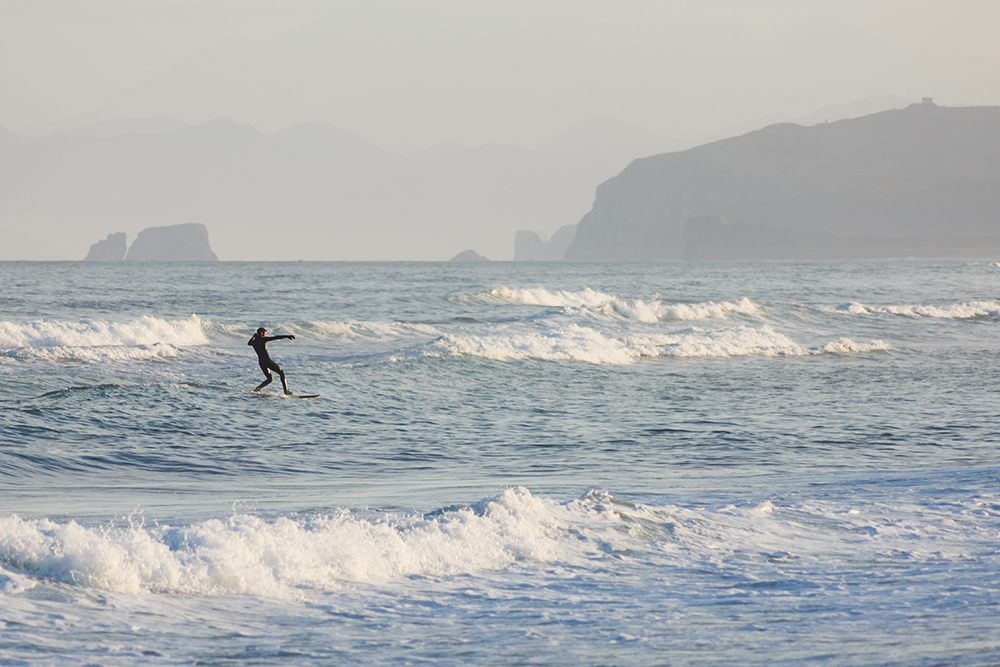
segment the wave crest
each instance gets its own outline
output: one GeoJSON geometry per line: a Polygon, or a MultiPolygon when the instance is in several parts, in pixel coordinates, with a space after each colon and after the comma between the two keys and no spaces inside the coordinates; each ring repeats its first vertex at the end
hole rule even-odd
{"type": "Polygon", "coordinates": [[[159,344],[175,346],[203,345],[209,342],[203,328],[203,321],[194,314],[188,319],[171,321],[148,316],[128,320],[118,321],[87,319],[72,321],[56,321],[40,320],[22,323],[4,321],[0,323],[0,348],[66,348],[124,346],[153,346],[159,344]]]}
{"type": "Polygon", "coordinates": [[[667,304],[658,299],[648,300],[627,300],[587,288],[576,292],[564,291],[551,291],[544,288],[515,288],[500,287],[480,296],[487,301],[565,308],[579,308],[599,316],[647,323],[668,320],[693,320],[720,319],[736,314],[759,316],[763,313],[759,306],[745,297],[735,302],[709,302],[685,304],[667,304]]]}
{"type": "Polygon", "coordinates": [[[511,489],[480,505],[422,517],[417,516],[370,520],[344,511],[315,519],[279,518],[271,522],[251,515],[236,515],[225,520],[213,519],[187,527],[149,526],[137,521],[129,525],[91,528],[72,522],[60,524],[47,519],[27,520],[14,516],[0,519],[0,564],[33,577],[121,592],[208,595],[249,595],[283,598],[300,598],[303,591],[336,589],[350,582],[379,582],[414,575],[439,576],[501,568],[519,560],[545,560],[559,556],[557,517],[561,513],[557,502],[533,497],[525,488],[511,489]]]}
{"type": "Polygon", "coordinates": [[[296,333],[309,333],[323,337],[351,339],[389,340],[405,336],[420,335],[436,335],[440,332],[434,326],[399,322],[387,322],[347,320],[341,321],[327,322],[323,321],[311,322],[308,327],[298,327],[291,325],[285,328],[296,333]]]}
{"type": "Polygon", "coordinates": [[[836,306],[835,310],[852,314],[876,314],[899,315],[913,317],[941,318],[950,319],[966,319],[980,317],[995,317],[1000,316],[1000,303],[992,301],[973,301],[945,306],[923,305],[899,305],[871,306],[856,302],[847,303],[836,306]]]}
{"type": "Polygon", "coordinates": [[[678,334],[653,334],[611,335],[592,328],[571,324],[564,327],[530,329],[510,327],[480,334],[458,333],[445,334],[434,341],[423,351],[428,356],[472,356],[500,361],[529,359],[578,361],[598,364],[621,365],[634,363],[643,358],[671,357],[683,359],[702,358],[805,356],[825,354],[849,354],[892,350],[890,346],[881,341],[859,343],[847,338],[808,349],[768,326],[758,328],[742,326],[712,330],[694,330],[678,334]]]}

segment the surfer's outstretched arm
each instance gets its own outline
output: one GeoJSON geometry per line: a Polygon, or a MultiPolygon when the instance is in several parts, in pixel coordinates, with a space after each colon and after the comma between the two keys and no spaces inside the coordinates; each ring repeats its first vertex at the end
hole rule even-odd
{"type": "Polygon", "coordinates": [[[285,339],[289,339],[294,340],[296,336],[292,335],[280,335],[276,336],[264,337],[262,339],[265,343],[277,340],[285,339]]]}

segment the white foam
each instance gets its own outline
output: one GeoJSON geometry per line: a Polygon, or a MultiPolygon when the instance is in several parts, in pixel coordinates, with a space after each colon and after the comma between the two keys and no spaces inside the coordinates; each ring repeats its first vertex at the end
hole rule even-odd
{"type": "Polygon", "coordinates": [[[795,506],[764,500],[715,508],[635,505],[596,491],[564,504],[538,497],[519,487],[472,507],[421,515],[366,518],[344,511],[312,519],[283,517],[271,521],[245,514],[175,528],[136,521],[126,525],[93,527],[13,516],[0,519],[0,593],[17,593],[32,587],[33,581],[46,580],[132,594],[160,593],[172,595],[241,595],[304,600],[314,592],[334,591],[356,582],[383,583],[411,576],[451,576],[505,569],[515,564],[550,569],[547,564],[567,565],[580,571],[606,567],[609,559],[684,567],[706,561],[740,563],[752,571],[756,562],[787,559],[807,578],[823,577],[830,563],[846,558],[855,564],[865,559],[877,568],[884,556],[911,561],[968,560],[969,549],[988,549],[1000,538],[996,517],[994,497],[975,498],[959,503],[868,502],[854,497],[849,505],[811,499],[795,506]]]}
{"type": "Polygon", "coordinates": [[[564,327],[532,328],[513,326],[498,328],[486,333],[453,333],[440,336],[423,353],[433,356],[448,355],[481,357],[500,361],[525,359],[564,360],[616,365],[631,364],[643,358],[669,357],[676,358],[723,358],[745,356],[777,357],[828,354],[849,354],[892,350],[890,346],[878,340],[862,344],[846,338],[815,347],[805,347],[767,326],[759,328],[745,326],[708,330],[695,329],[679,334],[608,334],[592,328],[571,324],[564,327]]]}
{"type": "Polygon", "coordinates": [[[745,297],[735,302],[709,302],[686,304],[667,304],[658,299],[648,300],[626,300],[587,288],[576,292],[562,291],[550,291],[544,288],[513,288],[501,287],[482,295],[484,299],[492,301],[565,308],[579,308],[598,316],[641,322],[654,322],[666,320],[693,320],[720,319],[735,314],[760,316],[762,311],[757,305],[745,297]]]}
{"type": "Polygon", "coordinates": [[[290,331],[316,334],[323,337],[349,339],[388,340],[406,336],[419,335],[436,335],[440,332],[434,326],[396,322],[387,322],[347,320],[343,321],[326,322],[322,321],[310,322],[307,328],[291,326],[285,328],[290,331]]]}
{"type": "Polygon", "coordinates": [[[161,358],[172,358],[178,355],[178,348],[168,344],[155,344],[153,345],[130,346],[56,347],[33,347],[15,348],[7,350],[4,356],[8,357],[26,359],[38,359],[50,361],[126,361],[161,358]]]}
{"type": "Polygon", "coordinates": [[[476,511],[470,507],[432,517],[393,517],[383,520],[362,519],[345,511],[313,520],[282,518],[270,522],[250,515],[237,515],[225,520],[210,520],[188,527],[148,526],[138,522],[122,527],[87,528],[73,521],[60,524],[46,519],[27,520],[14,516],[0,519],[0,564],[34,577],[122,592],[209,595],[249,595],[284,598],[301,597],[301,591],[336,589],[349,582],[378,582],[414,575],[438,576],[501,568],[519,560],[546,560],[561,552],[554,525],[558,504],[534,497],[525,489],[511,489],[476,511]]]}
{"type": "Polygon", "coordinates": [[[177,346],[202,345],[209,342],[203,330],[203,321],[193,314],[189,319],[170,321],[148,316],[122,321],[95,320],[57,321],[40,320],[22,323],[4,321],[0,322],[0,348],[26,347],[43,348],[93,347],[110,346],[152,346],[158,344],[177,346]]]}
{"type": "Polygon", "coordinates": [[[670,356],[684,358],[709,357],[721,358],[747,356],[779,357],[784,356],[796,357],[829,354],[850,354],[892,350],[892,347],[880,340],[875,340],[868,343],[859,343],[847,338],[814,347],[805,347],[767,326],[757,329],[745,326],[705,332],[695,332],[676,337],[677,341],[668,341],[663,343],[663,354],[670,356]]]}
{"type": "Polygon", "coordinates": [[[439,355],[472,356],[498,360],[525,359],[563,360],[580,361],[599,364],[630,364],[643,357],[657,357],[659,353],[655,344],[636,340],[630,342],[605,335],[592,328],[571,324],[561,328],[529,329],[522,327],[497,329],[480,335],[469,333],[452,333],[441,336],[428,347],[424,354],[435,356],[439,355]]]}
{"type": "Polygon", "coordinates": [[[838,306],[834,310],[855,314],[884,314],[917,317],[963,319],[978,317],[995,316],[1000,315],[1000,303],[993,301],[973,301],[946,306],[920,305],[899,305],[871,306],[856,302],[845,303],[838,306]]]}
{"type": "Polygon", "coordinates": [[[204,328],[212,325],[193,315],[185,320],[168,320],[147,316],[122,321],[94,320],[57,321],[41,320],[21,323],[5,321],[0,322],[0,356],[21,359],[39,359],[49,361],[122,361],[176,357],[180,347],[203,345],[209,342],[204,328]]]}
{"type": "Polygon", "coordinates": [[[876,352],[888,352],[894,349],[888,344],[880,340],[874,340],[868,343],[862,343],[856,342],[851,339],[843,337],[837,341],[831,342],[817,348],[812,349],[810,353],[817,354],[824,354],[826,353],[847,355],[850,354],[876,352]]]}
{"type": "Polygon", "coordinates": [[[808,354],[807,350],[783,334],[775,331],[769,327],[755,328],[741,326],[722,330],[706,331],[695,331],[675,336],[664,336],[662,344],[664,355],[679,358],[757,356],[773,357],[782,356],[801,356],[808,354]]]}

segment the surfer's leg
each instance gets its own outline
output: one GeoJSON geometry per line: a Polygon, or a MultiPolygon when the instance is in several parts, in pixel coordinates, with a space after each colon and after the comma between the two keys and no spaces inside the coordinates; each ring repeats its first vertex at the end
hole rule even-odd
{"type": "Polygon", "coordinates": [[[266,378],[261,384],[256,387],[253,391],[256,392],[260,391],[261,389],[269,384],[273,381],[273,377],[267,367],[261,365],[261,368],[266,378]]]}
{"type": "Polygon", "coordinates": [[[271,364],[271,368],[277,372],[280,379],[281,377],[281,388],[284,389],[286,394],[289,394],[293,392],[288,391],[288,384],[285,380],[285,371],[281,370],[281,366],[280,366],[272,361],[271,364]]]}
{"type": "Polygon", "coordinates": [[[292,394],[288,389],[284,372],[272,359],[267,366],[269,369],[274,371],[278,373],[283,389],[285,394],[292,394]]]}

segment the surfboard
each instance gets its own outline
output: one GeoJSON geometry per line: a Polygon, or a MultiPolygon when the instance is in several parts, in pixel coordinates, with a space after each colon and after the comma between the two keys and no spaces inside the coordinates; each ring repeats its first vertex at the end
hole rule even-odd
{"type": "Polygon", "coordinates": [[[299,394],[293,393],[289,394],[270,392],[248,390],[246,393],[250,393],[255,395],[269,397],[279,397],[292,398],[311,399],[318,398],[320,394],[299,394]]]}

